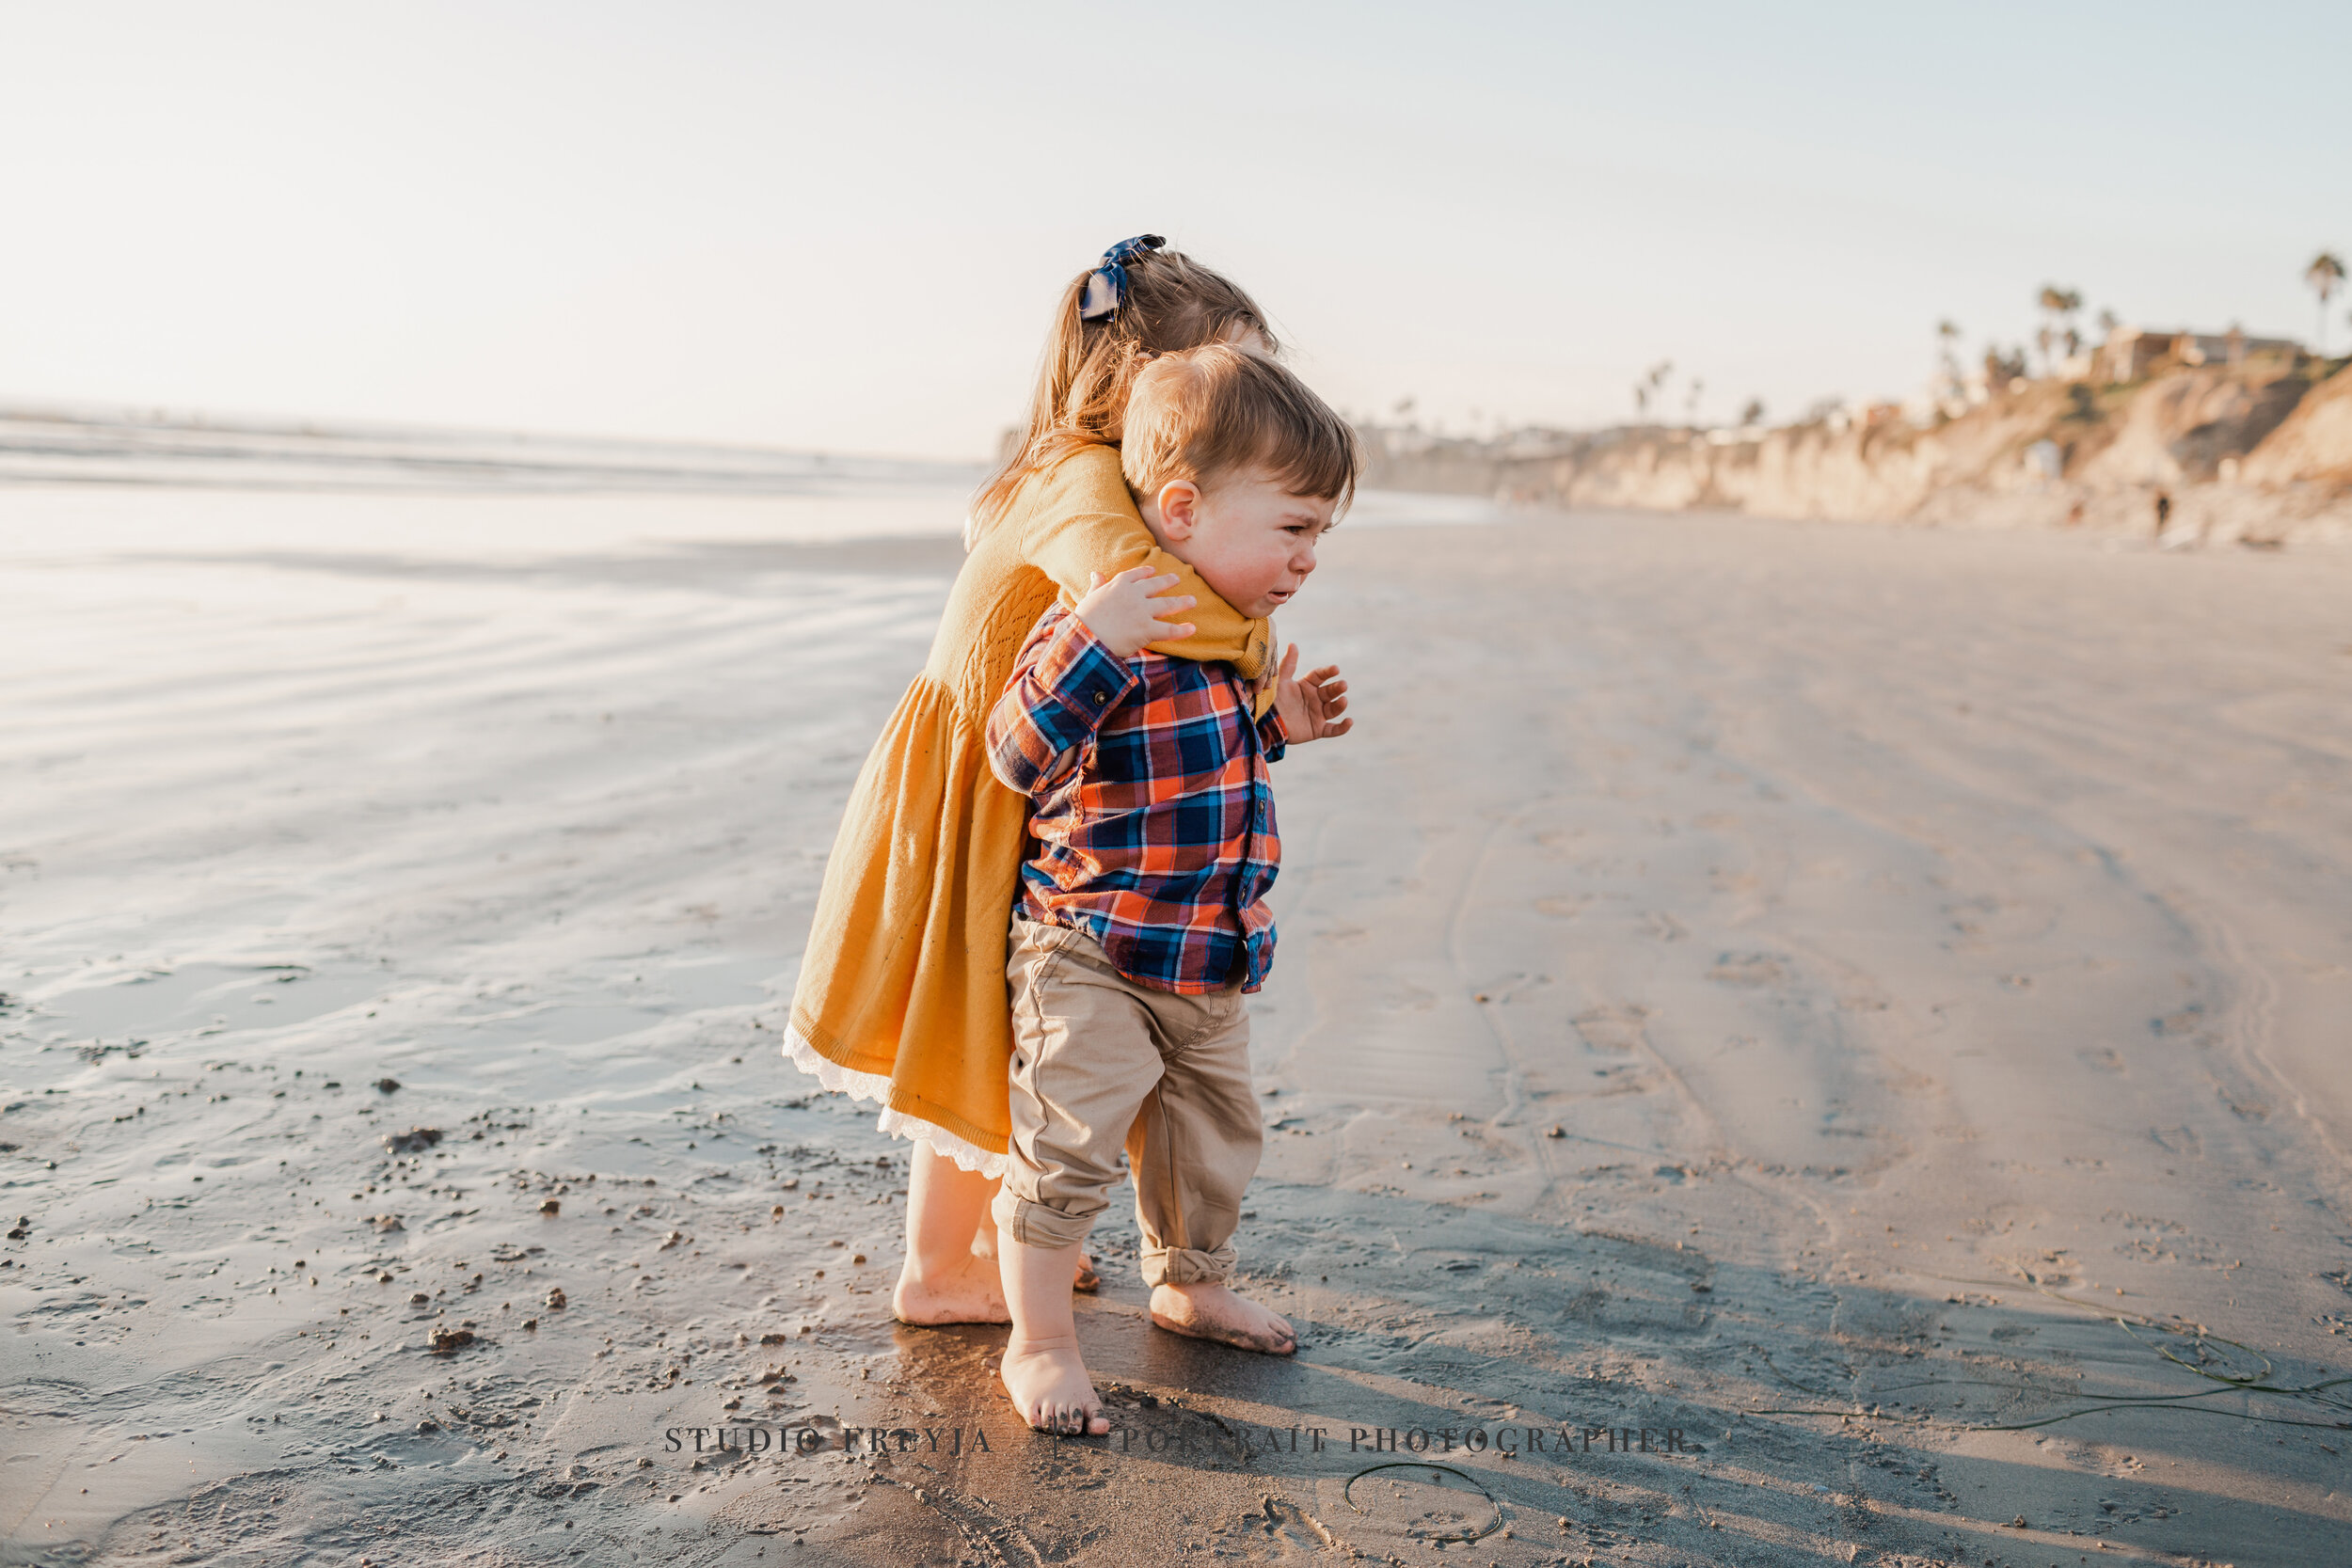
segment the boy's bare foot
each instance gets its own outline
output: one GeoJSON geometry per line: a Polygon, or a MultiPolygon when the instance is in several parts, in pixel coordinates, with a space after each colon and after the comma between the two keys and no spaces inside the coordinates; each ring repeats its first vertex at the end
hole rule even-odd
{"type": "Polygon", "coordinates": [[[1150,1311],[1153,1323],[1172,1332],[1272,1354],[1292,1354],[1296,1349],[1296,1335],[1291,1324],[1278,1313],[1221,1284],[1161,1284],[1152,1291],[1150,1311]]]}
{"type": "Polygon", "coordinates": [[[1094,1293],[1100,1290],[1101,1279],[1090,1256],[1082,1251],[1077,1261],[1073,1280],[1073,1290],[1082,1292],[1094,1293]]]}
{"type": "Polygon", "coordinates": [[[995,1259],[964,1256],[944,1269],[917,1277],[912,1257],[904,1266],[893,1293],[893,1313],[902,1323],[919,1325],[1010,1323],[1010,1316],[995,1259]]]}
{"type": "Polygon", "coordinates": [[[1103,1435],[1110,1425],[1086,1370],[1074,1338],[1025,1342],[1016,1336],[1007,1342],[999,1375],[1022,1418],[1035,1430],[1068,1435],[1103,1435]]]}

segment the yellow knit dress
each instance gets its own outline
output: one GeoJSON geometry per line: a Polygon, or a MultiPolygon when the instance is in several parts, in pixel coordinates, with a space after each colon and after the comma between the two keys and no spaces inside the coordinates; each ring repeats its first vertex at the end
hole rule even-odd
{"type": "Polygon", "coordinates": [[[1232,661],[1269,703],[1270,623],[1242,618],[1186,566],[1155,546],[1127,491],[1115,447],[1086,447],[1027,482],[1003,517],[973,546],[955,583],[926,667],[897,707],[859,774],[830,857],[793,1002],[784,1053],[828,1087],[881,1103],[883,1132],[925,1139],[965,1169],[1002,1175],[1009,1128],[1008,1077],[1011,1040],[1005,969],[1007,927],[1027,844],[1028,800],[995,780],[985,758],[984,726],[1029,629],[1057,596],[1073,603],[1089,590],[1089,572],[1111,575],[1142,563],[1184,578],[1168,592],[1196,595],[1193,638],[1153,647],[1188,659],[1232,661]]]}

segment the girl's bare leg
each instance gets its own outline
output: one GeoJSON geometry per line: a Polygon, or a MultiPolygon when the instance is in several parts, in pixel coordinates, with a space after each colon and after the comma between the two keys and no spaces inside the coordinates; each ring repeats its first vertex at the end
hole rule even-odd
{"type": "Polygon", "coordinates": [[[893,1297],[894,1315],[912,1324],[1000,1323],[1011,1321],[994,1258],[975,1256],[975,1234],[985,1225],[993,1234],[987,1212],[997,1186],[995,1180],[960,1168],[951,1159],[936,1153],[928,1142],[916,1141],[911,1160],[906,1257],[893,1297]]]}

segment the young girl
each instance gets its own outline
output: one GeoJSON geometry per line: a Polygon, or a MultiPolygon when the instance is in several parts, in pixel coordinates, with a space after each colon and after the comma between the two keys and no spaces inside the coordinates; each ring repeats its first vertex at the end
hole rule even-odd
{"type": "Polygon", "coordinates": [[[898,1318],[914,1323],[1009,1322],[986,1218],[1008,1148],[1011,1032],[1005,970],[1007,931],[1025,849],[1029,801],[993,777],[982,731],[1029,629],[1057,595],[1074,604],[1093,580],[1139,565],[1177,578],[1160,615],[1191,614],[1152,648],[1184,659],[1231,661],[1271,700],[1269,623],[1237,614],[1185,565],[1155,547],[1121,478],[1118,443],[1134,374],[1154,356],[1221,341],[1276,350],[1263,313],[1236,285],[1146,235],[1119,244],[1065,289],[1051,328],[1023,443],[978,492],[966,529],[966,555],[929,659],[884,728],[855,784],[827,869],[791,1010],[784,1053],[826,1086],[882,1103],[881,1129],[913,1140],[906,1259],[893,1299],[898,1318]]]}

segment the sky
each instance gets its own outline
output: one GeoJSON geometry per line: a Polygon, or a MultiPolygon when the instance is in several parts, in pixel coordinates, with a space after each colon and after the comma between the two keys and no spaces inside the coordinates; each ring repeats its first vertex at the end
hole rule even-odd
{"type": "MultiPolygon", "coordinates": [[[[2071,287],[2128,321],[2312,339],[2315,303],[2300,274],[2321,247],[2352,255],[2352,121],[2341,105],[2352,7],[2330,5],[1502,4],[837,5],[512,0],[165,4],[0,6],[0,399],[736,441],[840,451],[977,458],[1019,417],[1057,291],[1113,240],[1149,230],[1234,277],[1269,310],[1300,372],[1337,406],[1458,431],[1623,422],[1645,368],[1671,359],[1667,410],[1726,420],[1753,396],[1784,418],[1822,398],[1903,397],[1932,372],[1939,319],[1959,323],[1967,353],[2030,338],[2042,284],[2071,287]]],[[[2330,309],[2333,347],[2352,343],[2343,293],[2330,309]]]]}

